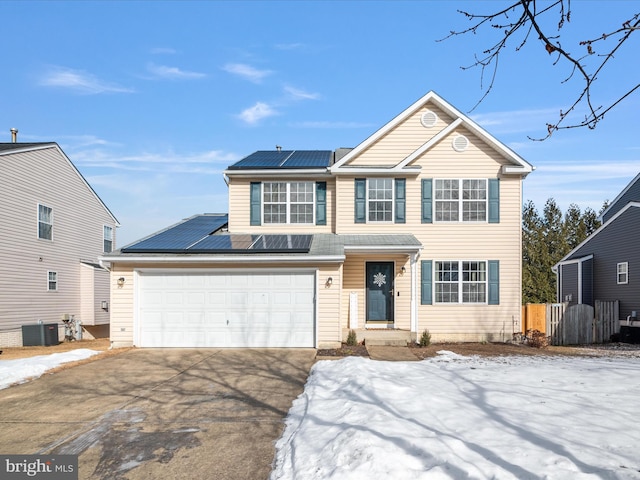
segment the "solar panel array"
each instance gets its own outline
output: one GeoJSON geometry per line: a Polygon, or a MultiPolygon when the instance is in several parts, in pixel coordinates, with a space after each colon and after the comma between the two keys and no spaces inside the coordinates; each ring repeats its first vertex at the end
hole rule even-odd
{"type": "Polygon", "coordinates": [[[296,168],[324,168],[330,166],[333,153],[329,150],[308,150],[310,151],[286,150],[279,151],[257,151],[232,165],[227,168],[230,170],[255,169],[296,168]]]}
{"type": "Polygon", "coordinates": [[[123,248],[121,252],[126,253],[134,252],[137,253],[158,252],[158,251],[171,252],[182,251],[219,229],[228,223],[228,215],[202,215],[196,216],[147,238],[123,248]]]}
{"type": "Polygon", "coordinates": [[[190,219],[166,230],[122,249],[122,253],[204,253],[215,254],[236,253],[307,253],[310,249],[313,236],[309,235],[260,234],[218,234],[214,233],[227,223],[227,216],[201,215],[190,219]]]}

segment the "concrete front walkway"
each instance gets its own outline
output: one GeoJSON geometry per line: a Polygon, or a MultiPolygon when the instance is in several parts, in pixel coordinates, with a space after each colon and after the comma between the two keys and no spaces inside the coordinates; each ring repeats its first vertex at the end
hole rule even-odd
{"type": "Polygon", "coordinates": [[[39,379],[0,391],[0,452],[4,454],[79,454],[79,479],[226,479],[267,479],[274,454],[274,443],[283,432],[283,421],[293,401],[302,391],[315,355],[315,350],[221,350],[146,349],[134,350],[43,376],[39,379]]]}

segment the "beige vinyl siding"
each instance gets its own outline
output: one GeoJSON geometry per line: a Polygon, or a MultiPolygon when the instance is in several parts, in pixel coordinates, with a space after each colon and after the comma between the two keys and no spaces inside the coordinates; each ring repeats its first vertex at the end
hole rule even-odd
{"type": "Polygon", "coordinates": [[[366,262],[395,262],[394,293],[394,312],[395,328],[409,330],[411,326],[410,308],[411,292],[411,277],[409,257],[405,255],[347,254],[344,265],[344,278],[342,296],[342,314],[341,329],[354,328],[354,321],[350,317],[350,296],[354,291],[357,295],[358,316],[357,324],[360,329],[365,328],[366,310],[366,262]],[[406,272],[402,274],[401,269],[404,265],[406,272]]]}
{"type": "Polygon", "coordinates": [[[350,162],[348,166],[392,166],[399,163],[418,149],[448,125],[453,120],[441,110],[429,105],[418,110],[404,122],[398,125],[350,162]],[[421,122],[421,115],[428,111],[432,111],[438,115],[438,121],[433,127],[425,128],[421,122]]]}
{"type": "Polygon", "coordinates": [[[81,261],[96,262],[103,250],[103,225],[116,226],[114,219],[66,159],[55,147],[26,152],[6,154],[0,156],[0,244],[0,276],[3,280],[0,290],[0,331],[20,329],[21,325],[42,321],[46,323],[59,323],[63,314],[81,315],[81,261]],[[53,241],[38,239],[38,203],[53,208],[53,241]],[[47,271],[55,271],[58,275],[58,292],[47,292],[47,271]]]}
{"type": "Polygon", "coordinates": [[[313,179],[303,178],[270,179],[265,181],[279,181],[283,182],[310,181],[326,181],[327,185],[326,198],[327,221],[326,225],[304,224],[264,224],[256,226],[250,224],[250,186],[251,182],[260,180],[233,177],[229,182],[229,223],[228,228],[230,233],[311,233],[329,233],[333,231],[334,225],[335,184],[332,178],[313,179]]]}
{"type": "MultiPolygon", "coordinates": [[[[336,197],[341,207],[336,215],[336,234],[412,233],[424,246],[417,263],[418,333],[428,327],[435,341],[501,340],[511,338],[511,330],[519,331],[521,292],[521,229],[522,181],[520,175],[501,175],[501,166],[508,162],[466,129],[458,128],[413,163],[422,166],[421,174],[416,177],[406,177],[406,224],[372,222],[364,224],[354,224],[354,178],[366,178],[368,175],[338,176],[336,183],[336,197]],[[420,260],[500,260],[500,305],[420,305],[420,260]],[[483,179],[500,178],[500,224],[463,222],[422,224],[421,219],[421,182],[423,178],[483,179]],[[469,140],[469,148],[464,152],[456,152],[451,146],[453,137],[463,133],[469,140]]],[[[348,293],[351,287],[355,288],[363,266],[357,266],[349,256],[345,263],[345,286],[343,296],[343,311],[348,312],[348,293]]],[[[364,288],[361,284],[358,303],[360,319],[364,319],[364,288]]],[[[403,302],[396,297],[396,318],[399,328],[409,328],[409,322],[405,327],[398,309],[403,302]]]]}
{"type": "MultiPolygon", "coordinates": [[[[135,266],[113,262],[111,266],[111,302],[113,306],[111,313],[111,342],[116,347],[132,346],[134,342],[135,292],[135,269],[158,269],[167,270],[174,268],[184,272],[190,269],[223,269],[228,272],[235,269],[239,270],[258,269],[249,264],[239,264],[231,265],[227,264],[205,263],[194,265],[186,265],[181,263],[171,264],[147,264],[135,266]],[[125,283],[121,288],[117,284],[117,279],[121,277],[125,277],[125,283]]],[[[340,264],[324,264],[319,266],[311,263],[301,263],[285,267],[288,269],[315,270],[317,275],[316,296],[316,308],[317,342],[320,347],[338,345],[341,340],[341,330],[340,319],[343,315],[341,311],[341,292],[340,288],[342,269],[340,264]],[[330,287],[325,284],[328,277],[332,277],[333,281],[330,287]]],[[[281,264],[260,264],[259,269],[271,270],[286,268],[281,264]]]]}
{"type": "Polygon", "coordinates": [[[110,292],[109,282],[110,278],[109,272],[93,265],[81,264],[80,272],[81,286],[81,296],[80,317],[84,326],[92,326],[109,324],[109,310],[102,309],[102,301],[109,302],[110,292]]]}

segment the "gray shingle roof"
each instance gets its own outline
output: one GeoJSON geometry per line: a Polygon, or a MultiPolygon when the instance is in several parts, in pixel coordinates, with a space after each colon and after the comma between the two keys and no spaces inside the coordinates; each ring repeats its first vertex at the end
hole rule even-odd
{"type": "Polygon", "coordinates": [[[0,143],[0,152],[4,152],[14,150],[19,150],[49,145],[56,145],[56,142],[34,142],[32,143],[0,143]]]}

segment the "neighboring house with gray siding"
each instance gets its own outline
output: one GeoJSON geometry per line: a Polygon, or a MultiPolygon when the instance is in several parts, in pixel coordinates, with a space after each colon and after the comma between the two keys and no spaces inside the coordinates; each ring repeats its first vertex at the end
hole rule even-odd
{"type": "Polygon", "coordinates": [[[99,256],[114,249],[117,220],[62,150],[57,143],[0,143],[0,275],[0,346],[22,346],[22,326],[38,323],[57,323],[60,327],[60,339],[64,338],[62,315],[72,315],[82,322],[85,337],[108,336],[109,312],[109,273],[98,264],[99,256]]]}
{"type": "Polygon", "coordinates": [[[555,265],[554,270],[557,276],[558,294],[558,301],[567,302],[571,304],[587,304],[593,306],[596,300],[607,301],[620,300],[619,316],[621,321],[625,320],[633,311],[640,312],[640,251],[638,247],[640,235],[640,175],[637,175],[601,216],[603,225],[555,265]]]}

